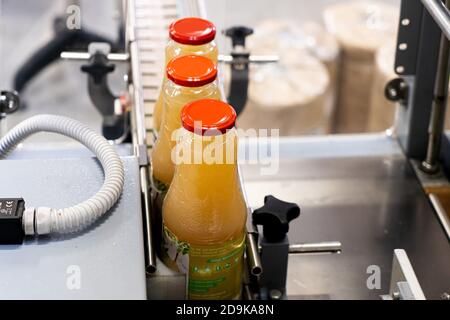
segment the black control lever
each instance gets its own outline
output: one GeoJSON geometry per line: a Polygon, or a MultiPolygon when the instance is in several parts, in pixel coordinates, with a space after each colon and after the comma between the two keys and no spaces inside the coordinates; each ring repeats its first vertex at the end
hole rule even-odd
{"type": "Polygon", "coordinates": [[[263,235],[268,242],[278,242],[284,239],[289,230],[289,223],[300,216],[300,209],[298,205],[294,203],[290,203],[282,201],[272,196],[266,196],[264,206],[258,209],[253,212],[253,224],[263,226],[263,235]]]}
{"type": "Polygon", "coordinates": [[[119,98],[113,94],[108,85],[108,74],[113,72],[115,69],[115,65],[110,63],[107,57],[108,52],[104,52],[101,49],[92,53],[88,64],[81,66],[81,70],[89,75],[88,84],[88,91],[92,102],[98,110],[103,116],[102,132],[106,139],[111,140],[119,139],[124,135],[126,126],[126,120],[123,113],[117,114],[115,108],[116,100],[119,98]]]}
{"type": "Polygon", "coordinates": [[[225,30],[224,34],[232,39],[233,50],[231,53],[233,60],[231,64],[231,79],[230,90],[228,98],[228,102],[234,107],[238,115],[244,110],[248,95],[249,73],[249,62],[250,54],[246,49],[246,38],[253,34],[253,29],[243,26],[236,26],[225,30]]]}
{"type": "Polygon", "coordinates": [[[90,43],[97,42],[109,43],[113,48],[114,52],[120,50],[124,47],[124,43],[118,42],[116,43],[113,41],[95,33],[89,31],[85,28],[71,30],[67,29],[66,22],[66,17],[61,16],[54,19],[54,37],[35,52],[31,56],[17,71],[14,78],[14,88],[16,91],[21,93],[32,79],[48,66],[56,61],[60,59],[61,52],[72,49],[75,50],[85,50],[90,43]]]}
{"type": "Polygon", "coordinates": [[[263,207],[255,210],[252,215],[253,224],[263,228],[263,235],[259,240],[259,245],[261,249],[261,263],[263,271],[259,280],[260,294],[260,298],[264,300],[271,299],[285,299],[286,295],[286,287],[287,271],[289,252],[289,241],[287,235],[289,228],[289,223],[300,216],[300,207],[296,204],[282,201],[272,196],[266,196],[263,207]]]}

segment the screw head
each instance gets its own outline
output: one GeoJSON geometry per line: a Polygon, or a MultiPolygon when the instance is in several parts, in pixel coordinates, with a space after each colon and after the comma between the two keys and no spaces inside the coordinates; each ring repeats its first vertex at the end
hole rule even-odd
{"type": "Polygon", "coordinates": [[[271,291],[270,289],[270,298],[273,300],[280,300],[282,297],[282,292],[280,290],[276,289],[272,289],[271,291]]]}

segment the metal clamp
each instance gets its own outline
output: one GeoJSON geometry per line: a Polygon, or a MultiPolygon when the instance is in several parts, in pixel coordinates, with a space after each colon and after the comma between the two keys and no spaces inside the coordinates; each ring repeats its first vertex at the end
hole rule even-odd
{"type": "Polygon", "coordinates": [[[287,234],[289,230],[289,223],[300,216],[300,207],[296,204],[282,201],[272,196],[266,196],[264,202],[264,206],[252,212],[252,218],[253,224],[262,226],[262,234],[259,238],[259,253],[263,272],[259,277],[259,289],[261,299],[284,299],[286,296],[286,286],[289,250],[289,240],[287,234]]]}
{"type": "Polygon", "coordinates": [[[88,74],[88,91],[92,102],[103,117],[102,131],[104,136],[109,140],[116,140],[119,144],[127,139],[129,130],[128,117],[125,106],[126,101],[113,94],[108,85],[108,74],[115,70],[115,65],[111,63],[109,57],[121,61],[125,61],[126,56],[121,56],[110,54],[111,46],[107,43],[91,43],[88,48],[88,53],[83,53],[73,54],[63,53],[61,56],[73,58],[84,61],[85,59],[90,62],[82,66],[81,71],[88,74]]]}
{"type": "Polygon", "coordinates": [[[341,242],[335,241],[315,243],[290,244],[287,234],[289,230],[289,223],[300,215],[300,209],[297,204],[282,201],[272,196],[266,196],[264,202],[264,206],[253,211],[252,216],[252,222],[248,221],[247,226],[246,255],[249,268],[250,284],[245,288],[254,292],[246,295],[250,297],[258,297],[263,300],[269,299],[278,300],[286,298],[286,287],[288,260],[290,255],[307,254],[333,254],[342,252],[342,246],[341,242]],[[258,232],[258,226],[262,226],[261,232],[258,232]]]}
{"type": "Polygon", "coordinates": [[[230,56],[219,56],[219,61],[231,65],[231,79],[230,90],[228,98],[228,102],[233,106],[238,115],[243,111],[247,102],[248,95],[249,75],[249,63],[271,63],[278,62],[279,60],[278,56],[273,55],[263,56],[251,56],[249,52],[246,49],[246,38],[252,34],[253,34],[253,29],[243,26],[236,26],[225,30],[224,34],[232,40],[233,49],[230,56]]]}

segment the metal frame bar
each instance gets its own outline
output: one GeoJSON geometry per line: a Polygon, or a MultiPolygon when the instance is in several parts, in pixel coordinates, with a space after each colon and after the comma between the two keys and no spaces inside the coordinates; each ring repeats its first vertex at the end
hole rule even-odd
{"type": "Polygon", "coordinates": [[[407,300],[426,300],[425,296],[415,273],[412,265],[405,250],[400,249],[396,249],[394,252],[394,256],[392,269],[390,291],[389,295],[394,299],[407,300]],[[406,290],[402,290],[403,287],[406,290]]]}
{"type": "Polygon", "coordinates": [[[423,3],[431,0],[403,0],[399,27],[398,48],[406,46],[406,50],[398,49],[396,59],[396,72],[405,79],[409,87],[409,96],[405,105],[400,106],[400,114],[396,123],[398,139],[407,157],[422,160],[426,159],[429,136],[429,130],[436,78],[438,73],[438,59],[442,32],[431,14],[425,8],[423,3]]]}
{"type": "MultiPolygon", "coordinates": [[[[449,79],[449,67],[450,43],[443,29],[441,36],[437,71],[434,92],[432,110],[429,128],[429,134],[427,154],[426,158],[422,165],[422,170],[430,174],[438,173],[440,169],[439,161],[445,124],[445,119],[447,106],[447,102],[449,79]]],[[[450,0],[445,0],[445,11],[448,13],[447,7],[450,7],[450,0]]],[[[450,33],[450,29],[446,31],[450,33]]]]}
{"type": "MultiPolygon", "coordinates": [[[[409,95],[405,105],[400,106],[400,116],[396,120],[398,139],[407,157],[411,159],[419,179],[425,188],[427,183],[440,183],[450,176],[450,138],[444,134],[445,117],[447,106],[449,75],[450,0],[403,0],[399,28],[398,48],[396,59],[396,72],[404,78],[409,87],[409,95]],[[419,163],[423,160],[422,164],[417,166],[413,163],[419,163]]],[[[430,200],[448,238],[449,235],[449,222],[439,200],[435,195],[431,195],[430,200]]]]}
{"type": "Polygon", "coordinates": [[[422,3],[438,25],[449,41],[450,39],[450,12],[441,0],[421,0],[422,3]]]}
{"type": "Polygon", "coordinates": [[[427,12],[423,12],[421,22],[421,26],[419,35],[417,58],[414,63],[415,67],[414,75],[405,77],[409,90],[409,96],[407,100],[407,105],[401,105],[397,125],[397,132],[400,144],[409,158],[414,158],[422,160],[425,158],[428,144],[428,128],[430,120],[434,85],[437,68],[437,64],[439,45],[439,30],[432,19],[427,12]]]}

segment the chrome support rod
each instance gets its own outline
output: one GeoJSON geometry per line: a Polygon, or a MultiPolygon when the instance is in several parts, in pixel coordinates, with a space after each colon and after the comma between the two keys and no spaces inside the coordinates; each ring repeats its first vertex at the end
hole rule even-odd
{"type": "Polygon", "coordinates": [[[263,271],[259,253],[257,242],[256,238],[254,233],[252,232],[247,231],[246,244],[246,251],[248,263],[249,265],[250,273],[255,276],[259,276],[263,271]]]}
{"type": "Polygon", "coordinates": [[[142,196],[143,214],[144,230],[145,234],[144,238],[145,242],[145,269],[147,274],[152,274],[156,271],[157,267],[157,263],[155,249],[155,245],[153,242],[153,237],[151,215],[151,208],[150,193],[148,173],[148,166],[142,166],[140,169],[141,194],[142,196]]]}
{"type": "MultiPolygon", "coordinates": [[[[60,55],[61,59],[70,60],[81,61],[85,61],[90,59],[91,58],[91,54],[87,52],[62,52],[60,55]]],[[[112,62],[125,62],[129,60],[129,54],[127,53],[111,53],[107,55],[108,60],[112,62]]]]}
{"type": "Polygon", "coordinates": [[[444,3],[440,0],[421,0],[422,3],[427,10],[434,19],[436,23],[437,23],[448,40],[450,40],[450,13],[448,5],[444,5],[444,3]]]}
{"type": "Polygon", "coordinates": [[[342,246],[341,242],[335,241],[330,242],[312,243],[296,244],[290,245],[289,250],[289,254],[298,254],[321,253],[340,253],[342,250],[342,246]]]}
{"type": "MultiPolygon", "coordinates": [[[[422,165],[422,169],[425,173],[432,174],[436,174],[439,170],[439,161],[441,142],[444,126],[446,107],[448,92],[449,74],[450,43],[448,38],[449,36],[445,33],[446,29],[443,28],[443,33],[441,37],[441,41],[436,79],[430,124],[428,146],[426,158],[422,165]]],[[[450,8],[450,0],[446,0],[445,9],[446,13],[449,14],[447,8],[450,8]]],[[[432,1],[428,1],[422,0],[423,3],[430,3],[439,2],[443,7],[444,5],[440,0],[432,1]]],[[[446,20],[449,24],[447,30],[450,34],[450,22],[446,20]]]]}
{"type": "MultiPolygon", "coordinates": [[[[258,55],[256,56],[250,56],[249,58],[249,62],[253,64],[275,63],[279,62],[280,58],[276,55],[258,55]]],[[[218,62],[229,64],[233,63],[233,57],[230,55],[219,55],[218,60],[220,61],[218,62]]]]}

